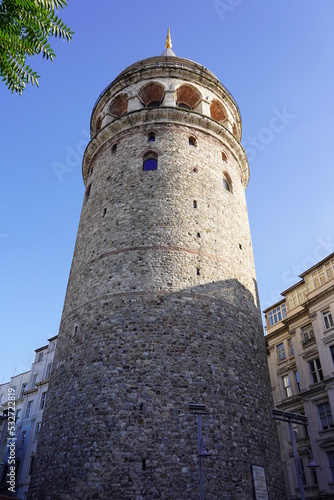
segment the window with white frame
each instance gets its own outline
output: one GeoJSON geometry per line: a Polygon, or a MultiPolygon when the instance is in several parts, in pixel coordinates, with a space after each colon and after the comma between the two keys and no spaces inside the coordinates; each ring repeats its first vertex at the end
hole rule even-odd
{"type": "Polygon", "coordinates": [[[27,391],[28,385],[28,383],[23,383],[21,389],[20,397],[22,398],[25,391],[27,391]]]}
{"type": "Polygon", "coordinates": [[[291,388],[289,375],[286,375],[282,377],[284,392],[285,397],[290,397],[292,396],[292,392],[291,388]]]}
{"type": "Polygon", "coordinates": [[[308,292],[314,290],[318,288],[322,285],[326,283],[325,269],[324,267],[320,267],[319,269],[314,270],[311,274],[306,276],[305,280],[308,288],[308,292]]]}
{"type": "Polygon", "coordinates": [[[37,373],[33,375],[32,384],[31,388],[33,389],[36,386],[38,378],[38,373],[37,373]]]}
{"type": "Polygon", "coordinates": [[[330,347],[330,351],[332,356],[333,364],[334,362],[334,345],[331,345],[330,347]]]}
{"type": "Polygon", "coordinates": [[[286,300],[287,310],[290,311],[295,308],[306,300],[306,295],[307,291],[306,286],[305,284],[300,286],[296,289],[286,294],[286,300]]]}
{"type": "Polygon", "coordinates": [[[303,485],[305,486],[307,484],[306,479],[304,463],[302,458],[299,458],[299,465],[300,475],[302,482],[303,485]]]}
{"type": "Polygon", "coordinates": [[[20,447],[22,448],[24,447],[24,443],[26,438],[26,433],[27,433],[25,430],[21,432],[20,447]]]}
{"type": "Polygon", "coordinates": [[[39,352],[37,355],[37,359],[36,362],[41,362],[43,359],[43,352],[39,352]]]}
{"type": "Polygon", "coordinates": [[[50,379],[50,377],[52,369],[52,363],[50,363],[47,368],[46,378],[49,379],[50,379]]]}
{"type": "Polygon", "coordinates": [[[326,452],[327,457],[329,466],[331,473],[331,478],[334,482],[334,451],[328,451],[330,452],[326,452]]]}
{"type": "Polygon", "coordinates": [[[277,323],[281,321],[285,318],[286,318],[286,307],[285,303],[283,303],[272,310],[268,312],[268,316],[269,326],[272,326],[277,323]]]}
{"type": "Polygon", "coordinates": [[[299,378],[298,371],[295,371],[294,373],[295,377],[296,385],[298,389],[298,391],[299,393],[301,389],[300,385],[300,381],[299,378]]]}
{"type": "Polygon", "coordinates": [[[289,349],[291,357],[292,356],[294,356],[294,350],[292,340],[290,337],[288,340],[289,349]]]}
{"type": "Polygon", "coordinates": [[[57,341],[55,340],[53,341],[52,342],[50,346],[50,351],[54,351],[56,348],[57,341]]]}
{"type": "Polygon", "coordinates": [[[34,441],[38,441],[38,439],[41,427],[41,422],[40,422],[36,423],[34,438],[34,441]]]}
{"type": "Polygon", "coordinates": [[[326,274],[327,274],[327,278],[329,279],[333,278],[334,274],[334,259],[330,260],[325,266],[326,274]]]}
{"type": "Polygon", "coordinates": [[[334,424],[331,409],[329,402],[327,402],[319,405],[317,405],[318,410],[321,423],[323,431],[334,427],[334,424]]]}
{"type": "Polygon", "coordinates": [[[43,392],[41,396],[41,400],[39,409],[43,409],[45,408],[46,396],[47,392],[45,392],[47,391],[43,392]]]}
{"type": "Polygon", "coordinates": [[[284,348],[284,344],[283,342],[277,345],[277,352],[278,360],[279,362],[285,360],[286,358],[285,350],[284,348]]]}
{"type": "Polygon", "coordinates": [[[309,323],[309,324],[303,327],[302,328],[302,344],[305,345],[315,338],[314,336],[314,332],[313,328],[312,323],[309,323]]]}
{"type": "Polygon", "coordinates": [[[309,361],[309,364],[311,376],[313,383],[315,383],[319,382],[323,380],[323,374],[321,364],[319,358],[312,359],[314,360],[309,361]]]}
{"type": "Polygon", "coordinates": [[[334,324],[331,312],[330,313],[330,309],[326,309],[326,310],[322,312],[323,320],[326,331],[327,330],[334,326],[334,324]]]}
{"type": "Polygon", "coordinates": [[[33,401],[29,401],[27,405],[25,416],[25,418],[29,418],[30,417],[32,405],[33,401]]]}
{"type": "Polygon", "coordinates": [[[30,459],[28,474],[30,477],[32,473],[32,469],[34,464],[34,460],[35,456],[33,454],[30,459]]]}

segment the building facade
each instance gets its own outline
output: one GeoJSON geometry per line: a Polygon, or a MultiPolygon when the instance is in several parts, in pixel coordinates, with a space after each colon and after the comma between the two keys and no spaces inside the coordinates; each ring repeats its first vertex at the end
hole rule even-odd
{"type": "Polygon", "coordinates": [[[245,195],[249,174],[247,158],[241,144],[241,119],[237,104],[227,90],[211,72],[198,63],[175,56],[168,36],[164,54],[135,63],[123,71],[99,96],[91,116],[91,139],[83,157],[83,177],[86,189],[59,333],[58,345],[29,494],[34,499],[112,498],[117,499],[197,499],[199,494],[196,415],[189,413],[189,403],[204,404],[208,413],[203,416],[203,434],[210,457],[204,459],[204,489],[210,499],[250,499],[253,495],[254,485],[272,499],[284,499],[284,481],[277,467],[279,450],[276,426],[269,417],[272,403],[245,195]]]}
{"type": "Polygon", "coordinates": [[[35,357],[31,370],[12,377],[9,383],[0,384],[0,492],[7,493],[14,493],[14,497],[25,500],[27,496],[37,443],[41,426],[42,417],[46,402],[46,398],[56,346],[57,336],[48,339],[47,345],[35,350],[35,357]],[[15,492],[10,490],[9,475],[11,460],[8,444],[9,432],[12,426],[8,424],[8,418],[13,408],[15,413],[15,447],[13,446],[12,460],[15,459],[15,492]],[[9,404],[9,401],[14,401],[14,404],[9,404]]]}
{"type": "MultiPolygon", "coordinates": [[[[274,401],[276,408],[292,413],[303,414],[308,418],[309,426],[294,425],[294,434],[297,448],[299,472],[305,492],[306,498],[334,498],[334,316],[334,253],[300,275],[300,281],[282,293],[283,299],[264,311],[266,320],[268,361],[274,401]],[[315,469],[307,467],[312,456],[319,467],[315,469]]],[[[288,424],[282,422],[278,424],[282,459],[290,499],[299,498],[298,481],[288,424]]]]}

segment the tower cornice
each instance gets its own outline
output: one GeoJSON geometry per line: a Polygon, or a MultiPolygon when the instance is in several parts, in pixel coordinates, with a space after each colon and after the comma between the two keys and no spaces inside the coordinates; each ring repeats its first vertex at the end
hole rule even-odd
{"type": "Polygon", "coordinates": [[[229,148],[239,164],[242,181],[245,189],[249,180],[249,167],[247,157],[245,152],[239,141],[221,124],[215,120],[202,114],[174,107],[159,107],[157,108],[145,108],[127,113],[111,122],[104,127],[91,139],[86,148],[83,159],[82,170],[83,179],[86,186],[93,158],[108,141],[116,139],[118,135],[133,128],[144,125],[155,124],[178,124],[202,131],[216,138],[229,148]]]}

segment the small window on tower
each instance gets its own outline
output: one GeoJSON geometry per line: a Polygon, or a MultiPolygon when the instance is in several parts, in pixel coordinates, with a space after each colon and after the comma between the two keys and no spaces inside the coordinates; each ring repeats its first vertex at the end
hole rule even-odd
{"type": "Polygon", "coordinates": [[[192,136],[190,137],[189,138],[189,145],[192,146],[196,147],[197,143],[196,138],[192,136]]]}
{"type": "Polygon", "coordinates": [[[228,172],[223,172],[223,186],[224,190],[225,190],[232,193],[232,182],[230,176],[226,173],[228,172]]]}
{"type": "Polygon", "coordinates": [[[148,142],[155,142],[155,134],[154,132],[150,132],[148,135],[148,142]]]}
{"type": "Polygon", "coordinates": [[[148,171],[157,170],[158,162],[157,156],[155,153],[151,152],[150,152],[146,154],[143,159],[143,169],[144,171],[148,171]]]}
{"type": "Polygon", "coordinates": [[[115,144],[113,145],[111,150],[112,154],[116,154],[117,148],[117,144],[115,144]]]}

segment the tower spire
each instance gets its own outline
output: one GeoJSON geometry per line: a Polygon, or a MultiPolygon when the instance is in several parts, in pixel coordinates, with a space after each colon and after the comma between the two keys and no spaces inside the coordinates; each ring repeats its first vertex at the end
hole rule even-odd
{"type": "Polygon", "coordinates": [[[170,28],[168,27],[167,35],[165,44],[165,48],[167,49],[171,49],[172,47],[172,43],[170,33],[170,28]]]}
{"type": "Polygon", "coordinates": [[[168,27],[167,35],[165,45],[165,49],[163,53],[160,55],[165,56],[175,56],[175,54],[172,50],[172,43],[170,33],[170,28],[168,27]]]}

